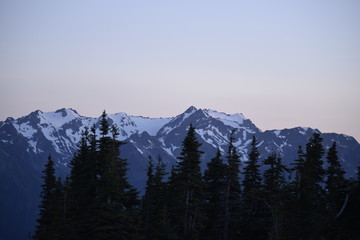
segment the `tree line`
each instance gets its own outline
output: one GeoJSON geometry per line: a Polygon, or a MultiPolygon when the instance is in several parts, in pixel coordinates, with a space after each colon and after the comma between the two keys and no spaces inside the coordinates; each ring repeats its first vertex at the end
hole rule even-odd
{"type": "Polygon", "coordinates": [[[123,143],[117,140],[119,133],[117,128],[108,124],[105,111],[101,116],[99,140],[97,136],[95,126],[83,132],[79,149],[75,154],[70,164],[71,170],[70,175],[63,181],[54,175],[54,162],[50,157],[45,165],[38,222],[33,239],[44,240],[100,239],[153,240],[188,240],[235,240],[239,239],[264,240],[292,239],[296,240],[321,239],[360,239],[360,176],[357,180],[344,178],[345,173],[340,164],[335,143],[326,151],[322,145],[321,135],[315,132],[303,149],[300,145],[297,158],[290,167],[283,166],[281,157],[275,151],[261,160],[256,137],[252,138],[251,147],[248,154],[248,161],[243,162],[234,144],[233,132],[229,140],[229,147],[224,155],[219,149],[215,156],[209,161],[203,175],[200,168],[201,150],[201,143],[197,140],[195,128],[190,124],[187,134],[182,143],[182,150],[177,162],[171,169],[170,173],[166,172],[166,166],[160,156],[155,160],[149,157],[145,194],[140,199],[139,192],[127,180],[127,160],[120,157],[120,148],[123,143]],[[265,171],[260,172],[260,165],[265,167],[265,171]]]}

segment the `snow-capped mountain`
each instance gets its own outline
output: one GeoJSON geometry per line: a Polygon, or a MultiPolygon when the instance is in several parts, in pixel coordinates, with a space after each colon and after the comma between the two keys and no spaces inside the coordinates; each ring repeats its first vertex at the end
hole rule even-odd
{"type": "MultiPolygon", "coordinates": [[[[258,146],[262,159],[272,152],[281,154],[285,163],[289,164],[296,158],[298,145],[305,145],[314,132],[321,132],[315,129],[300,127],[290,129],[262,131],[253,124],[251,120],[246,118],[241,114],[227,114],[208,109],[198,109],[191,107],[183,113],[171,118],[147,118],[120,113],[107,115],[109,122],[116,125],[120,131],[119,140],[126,142],[121,149],[121,155],[129,160],[129,179],[132,184],[140,189],[144,187],[148,156],[155,158],[160,155],[169,167],[174,164],[181,151],[181,144],[187,132],[187,128],[191,123],[196,129],[198,140],[202,143],[201,150],[205,152],[202,156],[202,165],[204,168],[219,148],[224,153],[226,153],[231,132],[235,129],[235,145],[242,156],[242,160],[247,161],[247,154],[252,137],[256,136],[259,143],[258,146]]],[[[41,172],[49,153],[56,162],[57,171],[60,176],[65,176],[69,171],[68,164],[77,148],[82,132],[87,127],[99,124],[100,118],[93,118],[82,116],[72,109],[61,109],[54,112],[43,112],[38,110],[18,119],[9,118],[0,123],[0,191],[0,213],[0,226],[11,226],[5,230],[1,229],[0,238],[6,239],[6,233],[14,240],[17,233],[23,233],[33,229],[39,199],[41,180],[41,172]]],[[[322,133],[324,147],[328,148],[335,140],[338,144],[338,153],[345,170],[349,176],[353,175],[357,166],[360,165],[360,145],[353,137],[332,133],[322,133]]]]}

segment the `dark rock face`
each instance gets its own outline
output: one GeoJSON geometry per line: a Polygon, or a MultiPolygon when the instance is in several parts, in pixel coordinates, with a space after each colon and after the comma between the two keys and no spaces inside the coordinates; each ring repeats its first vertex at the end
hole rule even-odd
{"type": "MultiPolygon", "coordinates": [[[[42,180],[42,169],[49,154],[56,163],[56,173],[64,178],[69,172],[68,164],[77,148],[83,130],[94,125],[99,126],[99,119],[80,116],[74,109],[61,109],[55,112],[44,113],[38,110],[28,115],[18,119],[9,118],[0,124],[0,239],[27,239],[29,231],[33,233],[36,219],[42,180]]],[[[218,148],[226,155],[228,143],[232,130],[236,129],[234,134],[235,140],[234,144],[242,157],[243,162],[247,160],[247,155],[252,136],[256,135],[258,142],[258,148],[261,154],[260,158],[263,159],[272,152],[280,153],[286,165],[290,165],[297,156],[298,145],[304,146],[310,137],[319,130],[299,127],[290,129],[261,131],[248,119],[239,114],[230,115],[210,110],[191,107],[183,113],[173,118],[161,118],[155,119],[130,116],[124,113],[120,113],[108,116],[110,124],[116,124],[120,131],[119,140],[126,142],[121,148],[121,157],[128,159],[128,170],[129,182],[142,191],[146,180],[146,169],[149,155],[155,159],[160,155],[167,164],[169,169],[176,162],[181,150],[181,144],[186,134],[188,126],[192,123],[196,130],[198,140],[202,143],[201,150],[205,152],[202,156],[202,168],[206,168],[206,164],[214,155],[218,148]]],[[[353,137],[334,133],[322,133],[324,149],[328,149],[335,140],[338,144],[338,156],[349,178],[356,173],[356,167],[360,165],[360,145],[353,137]]]]}

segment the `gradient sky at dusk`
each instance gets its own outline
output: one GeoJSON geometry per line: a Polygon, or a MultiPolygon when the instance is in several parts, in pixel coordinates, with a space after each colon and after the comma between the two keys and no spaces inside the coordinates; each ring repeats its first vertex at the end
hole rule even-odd
{"type": "Polygon", "coordinates": [[[35,1],[2,0],[0,4],[0,122],[11,116],[15,118],[26,115],[35,110],[52,111],[63,107],[76,109],[83,116],[99,116],[104,108],[110,113],[121,112],[152,117],[170,117],[182,112],[192,105],[198,108],[209,108],[228,113],[242,113],[249,118],[262,130],[306,126],[317,128],[324,132],[346,133],[360,139],[360,0],[256,1],[169,1],[146,0],[112,1],[35,1]]]}

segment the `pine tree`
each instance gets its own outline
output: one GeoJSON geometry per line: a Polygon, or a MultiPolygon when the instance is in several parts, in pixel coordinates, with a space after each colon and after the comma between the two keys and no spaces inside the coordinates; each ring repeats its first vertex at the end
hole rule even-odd
{"type": "Polygon", "coordinates": [[[339,211],[343,203],[345,197],[347,186],[347,182],[344,176],[345,172],[342,167],[339,161],[336,148],[337,146],[335,141],[332,146],[329,148],[327,156],[327,163],[328,163],[326,184],[327,196],[327,200],[329,204],[328,211],[331,211],[333,214],[339,211]]]}
{"type": "Polygon", "coordinates": [[[177,187],[176,197],[177,197],[178,208],[173,216],[174,218],[174,222],[178,229],[178,234],[181,239],[199,239],[202,226],[202,222],[203,218],[202,214],[203,200],[203,190],[202,178],[200,168],[200,157],[203,152],[198,149],[202,145],[198,141],[195,134],[195,128],[190,124],[187,135],[183,141],[181,155],[178,159],[180,160],[178,164],[177,171],[174,180],[177,182],[173,184],[177,187]]]}
{"type": "Polygon", "coordinates": [[[54,239],[65,240],[67,236],[64,233],[67,231],[68,227],[68,223],[66,218],[64,204],[65,206],[65,193],[64,186],[60,177],[58,177],[54,191],[54,218],[52,223],[54,227],[54,239]]]}
{"type": "Polygon", "coordinates": [[[322,188],[321,184],[323,183],[323,179],[325,172],[323,166],[323,162],[322,157],[324,153],[324,149],[322,145],[322,139],[319,133],[314,133],[312,137],[306,145],[306,149],[304,165],[304,171],[305,173],[303,179],[307,185],[309,191],[313,191],[314,195],[322,193],[322,188]]]}
{"type": "Polygon", "coordinates": [[[70,211],[70,177],[71,176],[67,175],[63,184],[63,193],[62,195],[63,199],[62,204],[63,204],[62,208],[63,212],[62,214],[64,219],[64,224],[63,228],[61,232],[62,233],[62,237],[64,240],[68,240],[73,239],[74,234],[73,233],[74,227],[72,224],[72,219],[69,217],[71,216],[70,211]]]}
{"type": "Polygon", "coordinates": [[[265,170],[263,180],[264,178],[264,185],[263,183],[264,188],[272,192],[269,193],[275,196],[280,192],[282,187],[285,183],[285,173],[287,170],[285,166],[281,163],[281,158],[275,153],[271,153],[263,162],[264,165],[268,166],[268,169],[265,170]]]}
{"type": "Polygon", "coordinates": [[[294,172],[295,176],[293,180],[287,184],[284,190],[284,195],[286,200],[284,204],[284,215],[283,230],[282,232],[284,239],[303,239],[304,230],[302,230],[306,227],[305,220],[303,214],[303,202],[302,200],[304,196],[303,185],[304,166],[305,158],[305,154],[302,149],[302,146],[298,146],[298,157],[294,161],[293,166],[290,170],[294,172]]]}
{"type": "Polygon", "coordinates": [[[302,191],[301,186],[302,180],[302,176],[304,172],[304,169],[305,155],[302,149],[302,146],[299,146],[298,149],[298,158],[295,160],[293,166],[294,164],[293,170],[295,171],[296,177],[295,175],[294,185],[295,193],[298,199],[300,199],[300,196],[302,191]]]}
{"type": "Polygon", "coordinates": [[[165,169],[165,165],[162,161],[161,157],[159,155],[157,165],[155,168],[151,157],[149,157],[149,163],[147,173],[148,178],[146,185],[145,194],[143,198],[143,207],[142,211],[143,215],[143,233],[145,239],[167,239],[168,217],[166,199],[166,188],[165,183],[163,179],[166,174],[165,169]]]}
{"type": "Polygon", "coordinates": [[[239,227],[241,215],[241,189],[239,180],[240,166],[240,157],[235,146],[233,144],[234,139],[233,135],[236,130],[234,129],[230,136],[227,158],[228,161],[226,171],[226,180],[225,203],[225,223],[223,235],[223,240],[230,239],[237,239],[239,236],[239,227]]]}
{"type": "Polygon", "coordinates": [[[324,190],[322,186],[325,172],[323,165],[322,157],[324,153],[321,135],[315,132],[306,145],[306,149],[304,165],[301,181],[301,195],[299,200],[301,203],[301,217],[303,229],[301,233],[303,239],[318,239],[320,236],[324,226],[325,207],[324,190]]]}
{"type": "Polygon", "coordinates": [[[207,168],[204,173],[204,186],[205,194],[204,194],[206,201],[205,208],[206,218],[205,225],[202,238],[211,240],[212,239],[216,240],[223,239],[224,234],[225,218],[225,209],[227,206],[225,205],[227,189],[227,181],[226,176],[227,166],[221,158],[221,153],[219,149],[218,150],[215,157],[207,164],[207,168]]]}
{"type": "Polygon", "coordinates": [[[155,209],[154,202],[155,194],[156,194],[154,190],[154,166],[153,161],[151,156],[149,156],[149,159],[147,171],[147,179],[146,183],[145,192],[142,202],[143,232],[145,239],[152,239],[153,237],[153,230],[152,226],[153,220],[153,213],[158,209],[155,209]]]}
{"type": "Polygon", "coordinates": [[[360,217],[359,219],[360,213],[360,204],[359,206],[360,198],[360,165],[357,169],[357,179],[351,179],[349,186],[349,194],[348,201],[342,206],[342,211],[338,217],[337,215],[337,221],[339,224],[338,228],[342,230],[341,233],[343,234],[342,239],[351,240],[355,240],[360,239],[360,217]]]}
{"type": "Polygon", "coordinates": [[[342,207],[346,205],[343,204],[347,204],[348,199],[348,195],[347,190],[348,186],[347,181],[344,176],[345,173],[339,161],[336,148],[337,146],[335,141],[329,149],[327,155],[327,159],[328,167],[326,172],[327,176],[325,183],[326,192],[327,212],[327,221],[328,227],[324,230],[325,234],[333,239],[344,239],[343,233],[343,229],[341,227],[341,222],[338,217],[342,214],[342,207]]]}
{"type": "Polygon", "coordinates": [[[97,208],[96,204],[97,190],[96,167],[96,158],[95,153],[90,151],[90,147],[88,143],[89,136],[87,127],[82,134],[79,150],[75,153],[70,165],[71,169],[68,196],[69,212],[68,217],[71,223],[73,231],[68,234],[74,239],[95,239],[94,234],[94,227],[96,220],[96,214],[97,208]]]}
{"type": "Polygon", "coordinates": [[[160,240],[163,239],[168,239],[167,232],[169,228],[169,207],[167,201],[167,185],[164,179],[167,174],[165,170],[166,166],[161,157],[162,156],[158,156],[157,166],[155,167],[154,182],[154,190],[157,194],[155,200],[155,209],[157,209],[155,218],[154,222],[155,224],[154,228],[156,233],[156,237],[155,238],[160,240]]]}
{"type": "Polygon", "coordinates": [[[179,173],[179,163],[177,163],[171,167],[170,175],[168,181],[166,185],[167,194],[165,196],[166,200],[166,204],[168,207],[168,224],[166,229],[166,233],[167,239],[171,240],[175,240],[179,239],[182,233],[181,229],[183,221],[182,222],[183,212],[182,199],[177,196],[179,196],[180,188],[182,184],[179,173]]]}
{"type": "Polygon", "coordinates": [[[261,183],[262,181],[258,161],[260,154],[257,148],[257,141],[255,136],[252,137],[251,147],[249,155],[249,159],[246,163],[246,165],[244,168],[243,193],[242,209],[243,219],[241,229],[242,232],[241,235],[243,239],[262,239],[266,238],[268,232],[267,225],[267,218],[263,216],[265,215],[266,207],[262,201],[263,198],[261,190],[261,183]]]}
{"type": "MultiPolygon", "coordinates": [[[[268,225],[271,225],[270,234],[270,239],[277,240],[275,239],[280,239],[283,230],[282,227],[284,222],[286,211],[284,207],[287,200],[285,189],[286,182],[285,179],[285,174],[288,170],[281,162],[281,158],[275,153],[271,153],[263,162],[263,164],[268,167],[264,172],[263,176],[264,181],[263,186],[264,195],[263,201],[268,208],[265,214],[264,218],[267,218],[266,213],[271,213],[271,217],[268,225]]],[[[263,220],[267,221],[266,219],[263,220]]]]}
{"type": "Polygon", "coordinates": [[[120,158],[120,147],[123,143],[115,139],[119,134],[116,126],[109,126],[106,115],[105,110],[101,117],[100,126],[100,136],[97,154],[98,177],[97,194],[97,203],[98,208],[97,215],[97,219],[94,236],[98,239],[135,239],[139,238],[139,214],[138,209],[139,201],[137,197],[138,194],[135,188],[128,183],[126,174],[127,170],[127,163],[126,159],[120,158]],[[107,135],[111,132],[111,136],[107,135]]]}
{"type": "Polygon", "coordinates": [[[251,144],[251,147],[249,155],[249,159],[246,163],[246,165],[244,169],[243,192],[247,197],[253,193],[250,192],[260,189],[261,183],[261,175],[259,170],[260,164],[259,166],[258,161],[260,154],[257,148],[257,141],[255,136],[253,136],[251,144]]]}
{"type": "Polygon", "coordinates": [[[38,224],[37,225],[35,234],[32,239],[44,240],[51,239],[60,239],[55,225],[57,201],[59,196],[57,195],[58,191],[58,187],[55,175],[54,162],[49,155],[47,162],[43,171],[42,171],[44,175],[42,177],[44,181],[42,188],[41,196],[42,200],[39,206],[40,211],[39,213],[39,217],[37,220],[38,224]]]}

